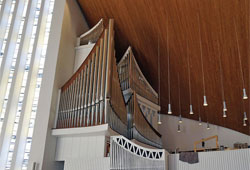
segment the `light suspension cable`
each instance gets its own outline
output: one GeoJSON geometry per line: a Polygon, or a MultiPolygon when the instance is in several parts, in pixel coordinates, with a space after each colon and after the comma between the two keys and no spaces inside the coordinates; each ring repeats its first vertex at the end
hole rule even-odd
{"type": "Polygon", "coordinates": [[[201,116],[200,107],[199,94],[198,97],[198,105],[199,119],[199,126],[203,125],[202,124],[201,116]]]}
{"type": "Polygon", "coordinates": [[[192,102],[191,89],[191,85],[190,70],[190,59],[189,52],[188,41],[187,43],[187,49],[188,63],[188,72],[189,86],[189,90],[190,104],[190,110],[189,114],[192,114],[190,115],[194,114],[192,106],[192,102]]]}
{"type": "Polygon", "coordinates": [[[167,39],[168,53],[168,95],[169,99],[168,110],[168,114],[172,114],[171,105],[170,89],[170,56],[169,41],[169,33],[168,24],[167,26],[167,39]]]}
{"type": "Polygon", "coordinates": [[[182,119],[181,110],[181,96],[180,92],[181,94],[180,89],[180,83],[179,72],[178,75],[178,81],[179,95],[179,123],[182,123],[182,119]]]}
{"type": "Polygon", "coordinates": [[[243,93],[243,99],[248,99],[248,97],[246,93],[244,78],[244,75],[242,65],[241,56],[239,44],[238,35],[236,27],[235,18],[234,20],[234,25],[236,38],[237,46],[238,55],[240,67],[242,81],[243,93]]]}
{"type": "Polygon", "coordinates": [[[179,123],[178,126],[177,132],[180,133],[181,132],[181,128],[179,123]]]}
{"type": "Polygon", "coordinates": [[[207,130],[211,129],[210,128],[210,125],[208,121],[207,123],[207,130]]]}
{"type": "MultiPolygon", "coordinates": [[[[158,101],[160,107],[160,54],[159,39],[159,35],[158,38],[158,101]]],[[[162,124],[161,120],[161,116],[160,111],[159,109],[158,116],[158,123],[159,125],[162,124]]]]}
{"type": "Polygon", "coordinates": [[[227,110],[226,104],[224,91],[223,76],[222,64],[221,57],[221,53],[219,40],[217,41],[218,43],[219,59],[220,74],[221,86],[222,94],[223,108],[223,117],[226,118],[227,116],[226,112],[227,110]]]}
{"type": "Polygon", "coordinates": [[[205,81],[204,73],[203,58],[202,44],[201,37],[201,30],[200,26],[201,28],[200,24],[201,26],[200,21],[200,17],[198,13],[198,17],[199,29],[200,43],[200,48],[201,56],[200,54],[201,59],[201,63],[202,71],[203,85],[204,94],[203,98],[204,96],[204,101],[203,106],[208,106],[207,100],[206,97],[205,81]]]}

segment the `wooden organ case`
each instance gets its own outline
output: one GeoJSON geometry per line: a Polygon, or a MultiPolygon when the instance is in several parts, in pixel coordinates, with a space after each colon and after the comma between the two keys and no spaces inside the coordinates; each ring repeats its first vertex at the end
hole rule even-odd
{"type": "Polygon", "coordinates": [[[71,78],[64,84],[61,90],[56,129],[52,130],[52,135],[57,136],[56,161],[65,161],[64,169],[94,169],[158,169],[162,170],[167,168],[166,161],[165,150],[157,148],[162,148],[161,136],[157,131],[157,125],[154,118],[159,110],[157,93],[151,87],[141,72],[130,47],[117,65],[115,54],[114,41],[114,20],[111,19],[105,28],[102,20],[93,28],[78,38],[77,56],[83,54],[81,50],[83,44],[92,44],[90,51],[87,56],[83,56],[83,61],[81,65],[75,64],[75,71],[71,78]],[[151,114],[151,119],[147,117],[151,114]],[[77,153],[73,153],[74,149],[77,153]]]}

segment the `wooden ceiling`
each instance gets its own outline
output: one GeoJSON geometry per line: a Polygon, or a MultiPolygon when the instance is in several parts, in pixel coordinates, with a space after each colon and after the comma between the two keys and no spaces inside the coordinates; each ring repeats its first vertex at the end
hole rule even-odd
{"type": "Polygon", "coordinates": [[[133,47],[137,60],[143,72],[155,90],[158,90],[158,66],[157,62],[158,40],[159,39],[160,58],[161,98],[162,113],[167,114],[167,107],[169,102],[168,95],[168,51],[170,55],[170,82],[172,110],[174,115],[179,115],[178,74],[180,78],[181,104],[182,117],[198,120],[199,110],[199,106],[202,121],[226,127],[246,134],[250,134],[249,121],[247,121],[247,126],[243,127],[243,111],[246,110],[249,119],[249,100],[242,101],[242,93],[243,84],[234,22],[238,34],[240,58],[242,63],[244,83],[248,95],[250,98],[249,88],[250,84],[249,79],[250,56],[249,51],[249,22],[250,20],[249,1],[245,0],[107,0],[78,0],[89,25],[92,27],[102,18],[106,19],[111,18],[115,18],[116,43],[117,55],[120,59],[129,45],[133,47]],[[221,54],[225,99],[227,103],[227,118],[222,118],[222,92],[220,72],[219,57],[220,52],[221,54]],[[203,56],[205,87],[208,104],[207,107],[202,106],[204,90],[202,76],[200,38],[201,37],[203,56]],[[190,58],[191,101],[194,109],[194,115],[189,115],[190,95],[188,73],[188,54],[190,58]],[[199,36],[199,27],[198,16],[200,16],[200,24],[201,36],[199,36]]]}

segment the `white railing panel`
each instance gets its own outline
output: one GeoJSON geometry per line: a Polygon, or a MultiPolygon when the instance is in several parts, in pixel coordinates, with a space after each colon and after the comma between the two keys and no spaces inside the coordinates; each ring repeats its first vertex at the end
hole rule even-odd
{"type": "Polygon", "coordinates": [[[110,169],[116,170],[121,169],[128,170],[132,169],[134,170],[139,169],[141,170],[145,169],[150,169],[165,170],[166,169],[165,150],[161,149],[151,149],[145,148],[134,143],[122,136],[112,136],[111,139],[110,161],[110,169]]]}

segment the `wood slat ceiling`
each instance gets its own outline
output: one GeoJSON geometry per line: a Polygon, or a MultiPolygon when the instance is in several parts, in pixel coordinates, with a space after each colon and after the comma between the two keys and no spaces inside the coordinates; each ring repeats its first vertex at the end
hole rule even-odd
{"type": "Polygon", "coordinates": [[[161,99],[162,113],[167,114],[168,98],[168,49],[170,54],[171,102],[174,115],[179,115],[178,80],[178,73],[180,76],[181,98],[181,108],[182,116],[191,119],[198,120],[199,104],[202,121],[230,128],[246,134],[250,134],[249,123],[247,121],[247,126],[243,128],[243,112],[245,109],[249,118],[249,100],[242,101],[242,90],[243,86],[235,31],[234,26],[234,19],[238,34],[239,44],[245,84],[244,85],[249,97],[249,69],[250,65],[249,52],[249,40],[248,36],[249,28],[249,1],[245,0],[107,0],[78,0],[81,7],[90,27],[94,26],[101,18],[107,19],[110,18],[115,18],[116,43],[117,55],[120,58],[130,44],[133,48],[138,62],[142,70],[146,77],[152,85],[154,89],[158,90],[158,77],[157,52],[158,48],[157,43],[159,37],[161,81],[161,99]],[[201,65],[200,44],[198,14],[200,19],[204,69],[206,94],[208,102],[208,107],[202,107],[203,95],[203,89],[201,65]],[[222,118],[222,93],[219,62],[219,52],[221,52],[224,88],[228,111],[227,118],[222,118]],[[190,55],[191,81],[191,98],[195,114],[189,116],[189,92],[187,55],[190,55]],[[167,34],[167,27],[169,30],[169,36],[167,34]],[[187,53],[187,43],[189,47],[187,53]],[[220,45],[218,49],[218,41],[220,45]],[[169,38],[169,45],[167,40],[169,38]]]}

